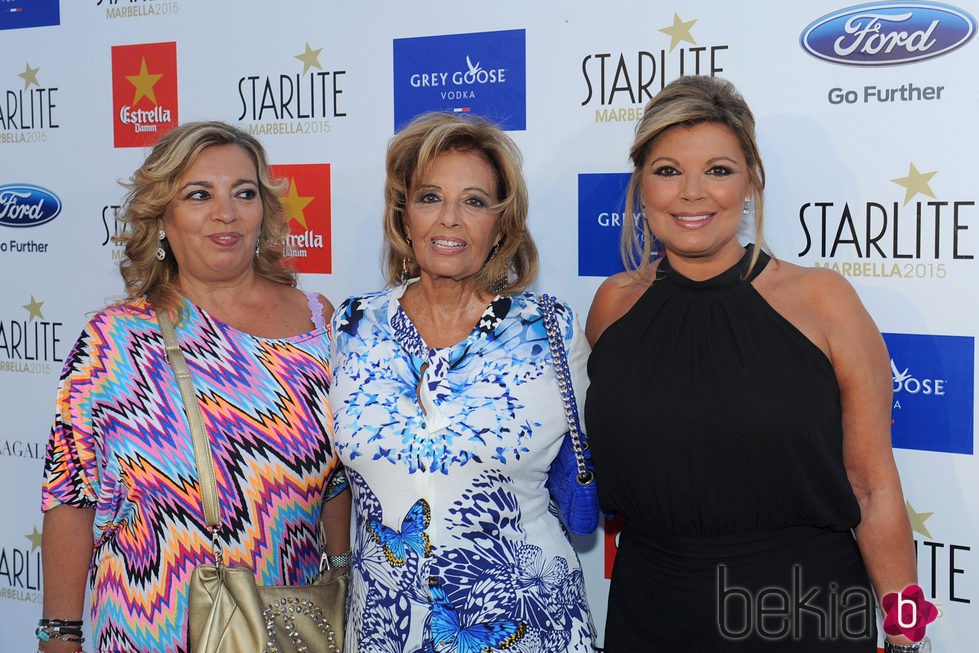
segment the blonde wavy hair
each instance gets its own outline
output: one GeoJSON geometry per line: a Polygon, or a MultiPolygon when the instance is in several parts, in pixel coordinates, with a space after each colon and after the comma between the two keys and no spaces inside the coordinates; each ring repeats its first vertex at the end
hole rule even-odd
{"type": "Polygon", "coordinates": [[[643,115],[637,124],[630,154],[634,167],[628,186],[620,251],[626,268],[639,275],[644,277],[650,264],[651,248],[654,236],[645,220],[637,221],[636,215],[641,213],[639,191],[647,154],[653,142],[666,131],[678,126],[687,128],[706,123],[715,123],[727,127],[735,136],[746,159],[755,215],[753,240],[755,244],[746,274],[750,273],[764,246],[763,231],[765,173],[756,139],[754,117],[746,102],[731,82],[718,77],[702,76],[681,76],[668,84],[646,104],[643,115]]]}
{"type": "Polygon", "coordinates": [[[127,301],[145,299],[157,310],[163,310],[182,318],[182,297],[177,283],[178,265],[166,240],[160,241],[161,219],[168,204],[176,195],[185,172],[206,148],[218,145],[235,145],[242,148],[255,164],[263,210],[263,217],[258,244],[258,253],[253,262],[256,273],[275,282],[294,287],[296,283],[296,272],[283,263],[282,245],[288,232],[288,224],[279,198],[283,189],[283,181],[271,179],[266,152],[259,141],[240,129],[219,121],[202,121],[183,124],[170,131],[157,142],[144,162],[123,185],[129,190],[121,215],[125,229],[113,240],[124,245],[124,257],[120,263],[120,272],[124,280],[127,301]],[[167,255],[162,261],[156,258],[157,248],[162,246],[167,255]]]}
{"type": "Polygon", "coordinates": [[[410,191],[439,155],[448,151],[472,151],[484,156],[495,172],[499,197],[496,207],[502,237],[499,247],[488,259],[472,281],[477,288],[496,294],[515,294],[527,288],[536,276],[538,268],[537,250],[527,226],[529,205],[527,188],[521,172],[522,156],[514,141],[493,123],[478,116],[431,112],[416,117],[389,141],[386,159],[385,203],[383,226],[385,239],[383,257],[386,277],[389,284],[396,285],[401,281],[404,264],[409,277],[418,276],[419,270],[405,232],[407,199],[410,191]],[[499,282],[506,278],[506,288],[500,291],[499,282]]]}

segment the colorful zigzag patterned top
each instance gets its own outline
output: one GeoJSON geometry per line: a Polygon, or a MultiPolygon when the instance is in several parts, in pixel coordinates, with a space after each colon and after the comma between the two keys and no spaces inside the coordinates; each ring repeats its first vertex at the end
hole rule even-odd
{"type": "MultiPolygon", "coordinates": [[[[91,575],[92,648],[98,651],[147,651],[172,653],[186,650],[187,591],[191,572],[198,564],[213,563],[210,538],[205,525],[191,439],[177,385],[167,361],[154,310],[144,303],[131,303],[102,310],[87,325],[66,360],[59,387],[56,415],[47,450],[41,509],[64,505],[95,508],[93,565],[91,575]]],[[[223,523],[221,538],[226,563],[251,565],[260,584],[290,584],[311,582],[319,568],[318,522],[327,483],[338,462],[330,443],[333,425],[327,397],[330,385],[328,329],[322,328],[290,338],[268,339],[243,334],[187,303],[185,320],[177,326],[177,336],[191,371],[213,451],[223,523]]]]}

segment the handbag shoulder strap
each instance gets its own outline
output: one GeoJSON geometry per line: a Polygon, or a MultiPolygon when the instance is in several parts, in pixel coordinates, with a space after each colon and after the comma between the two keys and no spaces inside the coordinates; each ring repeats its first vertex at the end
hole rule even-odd
{"type": "Polygon", "coordinates": [[[563,336],[560,333],[556,317],[555,300],[553,296],[543,294],[540,305],[545,328],[547,333],[552,356],[565,410],[570,436],[572,440],[578,469],[579,481],[592,475],[591,471],[587,469],[582,451],[588,448],[587,440],[580,428],[580,420],[574,394],[563,336]]]}
{"type": "MultiPolygon", "coordinates": [[[[221,523],[220,508],[217,496],[217,487],[211,449],[206,433],[199,403],[196,397],[192,378],[176,337],[174,327],[166,310],[157,312],[157,318],[163,337],[167,358],[174,372],[184,404],[184,410],[188,420],[192,437],[206,523],[210,527],[214,538],[221,523]]],[[[215,546],[215,557],[220,558],[220,549],[215,546]]]]}

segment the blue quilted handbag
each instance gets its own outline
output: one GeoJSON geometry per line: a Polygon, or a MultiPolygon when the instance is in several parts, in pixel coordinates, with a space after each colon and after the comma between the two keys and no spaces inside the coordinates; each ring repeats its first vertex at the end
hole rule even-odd
{"type": "Polygon", "coordinates": [[[577,535],[588,535],[597,528],[599,517],[599,507],[595,477],[591,454],[586,435],[580,428],[580,422],[572,385],[563,338],[559,331],[555,313],[555,299],[547,294],[541,296],[541,309],[564,405],[569,430],[565,434],[557,456],[550,466],[546,485],[559,511],[566,528],[577,535]]]}

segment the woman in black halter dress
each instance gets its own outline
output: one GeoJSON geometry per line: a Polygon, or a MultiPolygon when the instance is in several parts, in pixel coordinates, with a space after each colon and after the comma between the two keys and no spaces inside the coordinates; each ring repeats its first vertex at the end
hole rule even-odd
{"type": "MultiPolygon", "coordinates": [[[[685,77],[669,85],[647,105],[631,152],[635,167],[627,204],[640,209],[645,242],[632,243],[632,260],[648,262],[653,235],[664,245],[666,257],[607,280],[597,292],[586,328],[593,347],[585,415],[604,508],[625,516],[612,578],[605,643],[608,653],[640,651],[797,651],[876,652],[877,598],[915,583],[914,552],[897,471],[890,448],[890,381],[888,357],[880,333],[848,283],[832,271],[804,268],[772,259],[761,246],[763,172],[750,111],[730,84],[717,78],[685,77]],[[757,245],[742,246],[737,237],[744,215],[754,212],[757,245]]],[[[904,636],[888,637],[890,645],[912,645],[904,636]]]]}

